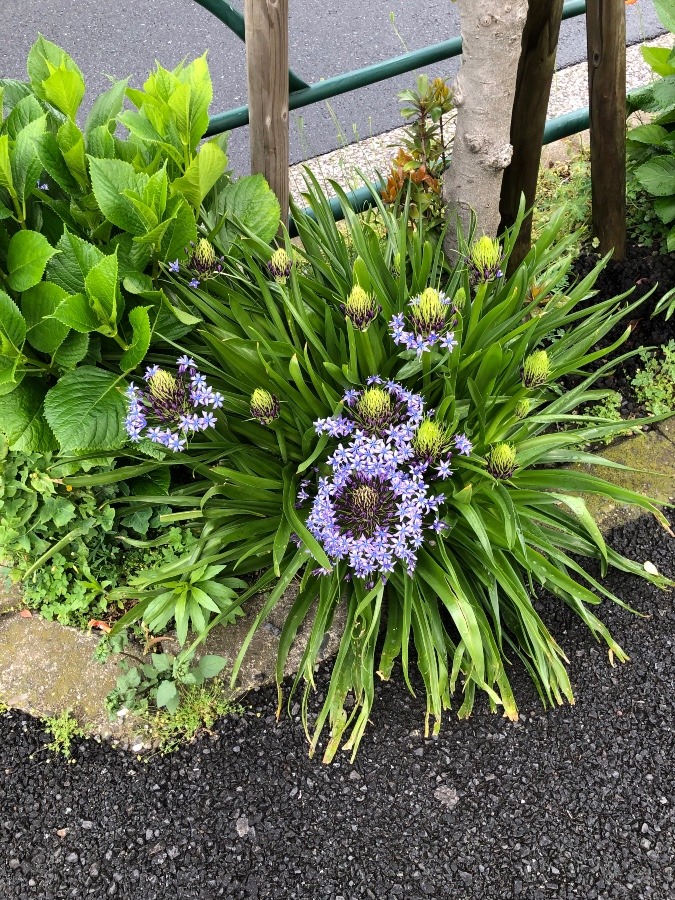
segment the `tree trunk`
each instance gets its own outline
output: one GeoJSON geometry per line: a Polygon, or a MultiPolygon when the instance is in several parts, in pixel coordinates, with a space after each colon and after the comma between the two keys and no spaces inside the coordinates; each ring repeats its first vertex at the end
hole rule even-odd
{"type": "Polygon", "coordinates": [[[512,153],[510,138],[511,119],[523,31],[528,11],[528,0],[457,0],[463,46],[461,65],[453,90],[454,102],[457,109],[456,130],[451,163],[444,180],[444,190],[449,226],[446,241],[446,253],[457,249],[458,226],[464,235],[469,234],[472,212],[476,218],[478,233],[496,237],[500,223],[500,199],[503,171],[510,164],[512,153]]]}
{"type": "MultiPolygon", "coordinates": [[[[522,51],[519,64],[511,126],[511,139],[513,146],[513,160],[503,179],[500,208],[502,217],[500,231],[512,226],[517,218],[522,194],[525,194],[526,208],[531,210],[536,198],[536,192],[551,84],[553,77],[564,0],[539,0],[530,4],[522,40],[522,51]]],[[[531,246],[532,216],[530,212],[524,220],[509,260],[510,272],[524,259],[531,246]]]]}

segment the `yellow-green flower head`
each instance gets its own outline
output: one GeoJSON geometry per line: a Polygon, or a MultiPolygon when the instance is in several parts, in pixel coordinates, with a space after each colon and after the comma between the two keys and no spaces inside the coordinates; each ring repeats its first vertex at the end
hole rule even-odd
{"type": "Polygon", "coordinates": [[[547,352],[544,350],[539,350],[534,352],[525,359],[522,372],[522,382],[524,386],[529,389],[539,388],[548,382],[551,373],[550,362],[547,352]]]}
{"type": "Polygon", "coordinates": [[[160,401],[168,401],[175,397],[177,384],[176,378],[164,369],[158,369],[148,380],[148,385],[151,395],[156,399],[160,401]]]}
{"type": "Polygon", "coordinates": [[[376,318],[381,308],[377,302],[373,294],[366,292],[361,286],[357,284],[352,289],[345,303],[342,307],[345,317],[351,321],[355,328],[361,331],[366,331],[371,322],[376,318]]]}
{"type": "Polygon", "coordinates": [[[283,248],[278,248],[273,254],[267,265],[268,270],[277,283],[285,284],[286,280],[290,274],[293,264],[292,260],[283,248]]]}
{"type": "Polygon", "coordinates": [[[195,286],[198,286],[198,280],[213,277],[219,275],[222,271],[223,257],[218,257],[213,246],[207,239],[202,237],[195,243],[191,241],[191,252],[189,250],[188,267],[197,277],[195,286]]]}
{"type": "Polygon", "coordinates": [[[528,416],[531,407],[530,400],[526,398],[519,400],[516,405],[515,410],[515,417],[522,420],[528,416]]]}
{"type": "Polygon", "coordinates": [[[507,479],[511,477],[516,467],[516,450],[514,446],[505,442],[501,442],[492,446],[487,455],[487,470],[493,477],[501,479],[507,479]]]}
{"type": "Polygon", "coordinates": [[[251,395],[250,404],[250,412],[252,417],[258,420],[261,424],[268,425],[278,418],[280,413],[280,404],[278,399],[268,391],[262,388],[256,388],[251,395]]]}
{"type": "Polygon", "coordinates": [[[453,296],[452,301],[452,305],[455,311],[460,312],[464,309],[466,302],[466,293],[464,288],[460,287],[453,296]]]}
{"type": "Polygon", "coordinates": [[[216,258],[216,254],[212,244],[205,238],[201,238],[197,241],[194,253],[195,260],[204,268],[211,268],[215,262],[216,258]]]}
{"type": "Polygon", "coordinates": [[[356,404],[356,412],[358,416],[369,429],[378,429],[389,423],[392,417],[392,398],[388,391],[378,386],[372,386],[365,389],[356,404]]]}
{"type": "Polygon", "coordinates": [[[436,462],[447,453],[451,444],[452,436],[449,428],[433,419],[426,417],[420,424],[414,436],[412,443],[416,456],[430,463],[436,462]]]}
{"type": "Polygon", "coordinates": [[[472,272],[473,280],[477,282],[488,282],[501,277],[502,246],[497,240],[484,235],[472,244],[469,253],[469,261],[472,272]]]}
{"type": "Polygon", "coordinates": [[[433,332],[439,333],[444,327],[449,304],[447,298],[434,288],[428,287],[419,296],[411,301],[410,319],[417,334],[428,335],[433,332]]]}

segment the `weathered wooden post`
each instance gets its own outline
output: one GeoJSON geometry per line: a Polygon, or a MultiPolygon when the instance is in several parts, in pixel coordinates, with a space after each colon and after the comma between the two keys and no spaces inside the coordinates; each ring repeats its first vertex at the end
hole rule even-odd
{"type": "Polygon", "coordinates": [[[262,173],[279,200],[283,223],[288,225],[289,195],[289,105],[288,42],[288,0],[245,0],[246,45],[250,125],[251,173],[262,173]]]}
{"type": "MultiPolygon", "coordinates": [[[[522,40],[522,50],[518,68],[515,97],[511,122],[510,140],[513,147],[513,156],[510,166],[505,170],[500,199],[501,230],[513,225],[517,217],[521,196],[525,195],[526,208],[530,209],[535,202],[543,139],[563,8],[563,0],[539,0],[530,2],[522,40]]],[[[517,242],[510,256],[509,267],[511,271],[524,259],[531,245],[532,218],[530,213],[523,222],[517,242]]]]}
{"type": "Polygon", "coordinates": [[[589,78],[590,138],[592,187],[593,229],[599,241],[600,252],[604,254],[614,249],[614,259],[621,259],[625,256],[626,238],[626,41],[625,0],[588,0],[586,13],[589,78]]]}

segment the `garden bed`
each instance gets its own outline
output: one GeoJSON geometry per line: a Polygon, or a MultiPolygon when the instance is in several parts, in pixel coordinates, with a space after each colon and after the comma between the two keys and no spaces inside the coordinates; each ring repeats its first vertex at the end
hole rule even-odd
{"type": "MultiPolygon", "coordinates": [[[[605,651],[571,613],[555,601],[548,606],[554,627],[569,655],[578,703],[544,713],[525,673],[516,674],[513,684],[524,703],[518,724],[491,715],[482,702],[466,723],[449,716],[437,740],[424,741],[420,727],[425,704],[411,699],[400,683],[378,684],[374,720],[353,766],[342,756],[329,768],[309,762],[298,715],[274,722],[275,691],[268,687],[249,697],[245,716],[224,720],[209,736],[169,757],[142,761],[104,745],[77,743],[74,766],[47,756],[41,723],[16,711],[0,716],[4,777],[0,792],[0,899],[116,896],[131,900],[165,900],[166,896],[252,898],[420,900],[425,897],[486,898],[652,898],[662,900],[672,895],[675,846],[672,677],[675,618],[672,597],[643,581],[618,574],[610,576],[610,587],[647,617],[639,618],[609,603],[602,614],[632,658],[628,664],[611,668],[605,651]]],[[[608,535],[615,547],[631,556],[655,560],[666,575],[675,576],[674,541],[652,520],[643,518],[608,535]]],[[[319,677],[319,691],[326,691],[327,678],[319,677]]]]}

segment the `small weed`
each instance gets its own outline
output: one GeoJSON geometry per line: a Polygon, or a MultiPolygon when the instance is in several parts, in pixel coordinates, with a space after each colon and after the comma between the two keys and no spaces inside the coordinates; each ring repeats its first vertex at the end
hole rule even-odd
{"type": "Polygon", "coordinates": [[[533,210],[533,241],[537,239],[542,230],[549,223],[554,211],[558,210],[561,206],[565,206],[565,216],[562,227],[565,233],[571,233],[591,222],[591,189],[590,156],[588,151],[583,150],[566,161],[557,162],[541,168],[538,182],[536,203],[533,210]]]}
{"type": "MultiPolygon", "coordinates": [[[[623,399],[621,394],[616,391],[612,391],[603,401],[590,407],[587,411],[589,415],[616,422],[620,422],[623,418],[621,410],[623,399]]],[[[641,432],[639,427],[628,427],[627,429],[610,435],[606,435],[597,442],[603,445],[607,445],[613,442],[616,438],[641,432]]]]}
{"type": "Polygon", "coordinates": [[[57,716],[44,718],[44,725],[46,730],[53,738],[46,748],[56,754],[64,756],[68,761],[72,761],[72,742],[75,737],[86,737],[86,732],[68,710],[57,716]]]}
{"type": "Polygon", "coordinates": [[[222,682],[216,678],[207,685],[197,685],[181,689],[181,702],[176,712],[159,711],[149,719],[150,731],[161,753],[166,754],[173,752],[182,744],[191,742],[202,731],[210,732],[217,720],[226,716],[243,714],[244,708],[226,698],[222,682]]]}
{"type": "Polygon", "coordinates": [[[662,415],[675,409],[675,340],[671,340],[668,344],[661,347],[661,356],[657,355],[652,351],[642,350],[639,355],[644,365],[636,373],[631,382],[637,399],[651,415],[662,415]]]}

